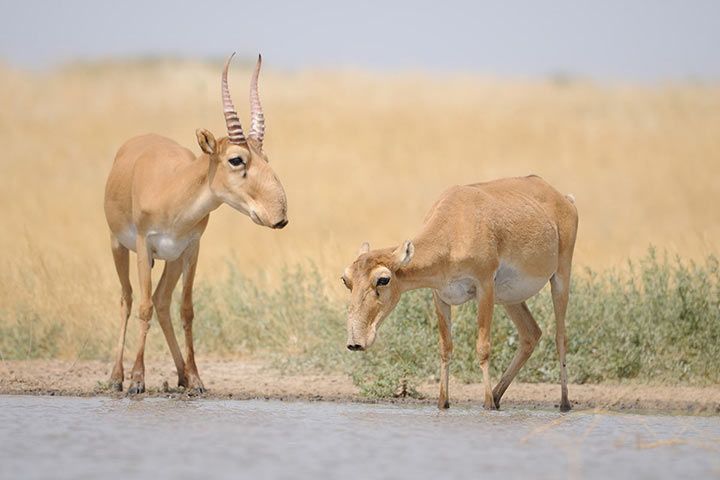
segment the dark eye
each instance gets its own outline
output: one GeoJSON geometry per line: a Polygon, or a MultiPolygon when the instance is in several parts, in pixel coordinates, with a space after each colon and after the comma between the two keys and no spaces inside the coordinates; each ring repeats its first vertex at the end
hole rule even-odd
{"type": "Polygon", "coordinates": [[[237,167],[245,164],[245,161],[240,157],[232,157],[234,158],[230,158],[228,161],[232,166],[237,167]]]}
{"type": "Polygon", "coordinates": [[[383,286],[389,284],[390,280],[390,277],[379,277],[377,281],[377,286],[383,286]]]}
{"type": "Polygon", "coordinates": [[[343,283],[346,288],[351,289],[351,288],[348,282],[344,276],[340,278],[341,279],[343,283]]]}

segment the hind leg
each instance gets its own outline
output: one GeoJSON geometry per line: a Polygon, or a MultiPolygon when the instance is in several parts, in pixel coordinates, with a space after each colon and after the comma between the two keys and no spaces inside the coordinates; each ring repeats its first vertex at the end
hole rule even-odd
{"type": "Polygon", "coordinates": [[[111,388],[117,391],[122,391],[124,378],[123,361],[124,346],[128,319],[132,308],[132,289],[129,277],[129,253],[128,249],[121,245],[115,237],[111,237],[111,247],[115,265],[122,289],[120,303],[120,327],[118,340],[116,348],[116,357],[114,366],[109,380],[109,384],[111,388]]]}
{"type": "Polygon", "coordinates": [[[515,355],[493,391],[493,397],[496,407],[499,408],[501,398],[521,368],[530,357],[542,334],[542,332],[529,310],[525,302],[514,305],[505,305],[504,307],[508,315],[515,325],[518,331],[520,343],[515,355]]]}
{"type": "Polygon", "coordinates": [[[565,412],[571,410],[571,405],[568,398],[566,362],[567,341],[565,321],[566,312],[569,296],[569,290],[570,274],[569,269],[560,268],[551,279],[551,290],[554,308],[556,323],[556,344],[560,365],[561,400],[560,405],[560,411],[565,412]]]}
{"type": "Polygon", "coordinates": [[[556,345],[560,366],[561,399],[560,410],[564,412],[568,411],[572,408],[568,398],[566,363],[567,342],[565,318],[569,298],[572,261],[577,232],[578,222],[577,211],[573,206],[559,224],[559,248],[558,269],[550,279],[552,296],[556,323],[556,345]]]}
{"type": "Polygon", "coordinates": [[[441,300],[436,290],[432,292],[437,315],[440,338],[440,352],[441,358],[440,381],[440,390],[438,402],[438,408],[443,409],[449,408],[449,369],[450,359],[453,349],[453,345],[451,333],[451,309],[450,305],[441,300]]]}

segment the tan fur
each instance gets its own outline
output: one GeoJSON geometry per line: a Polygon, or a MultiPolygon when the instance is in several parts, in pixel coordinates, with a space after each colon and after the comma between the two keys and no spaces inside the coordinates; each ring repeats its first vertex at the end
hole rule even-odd
{"type": "Polygon", "coordinates": [[[565,316],[568,298],[571,266],[578,221],[574,200],[561,194],[539,177],[508,178],[485,183],[450,187],[431,209],[419,234],[413,239],[394,249],[371,250],[364,244],[356,261],[345,270],[343,281],[352,292],[348,316],[348,349],[363,350],[373,345],[379,325],[395,307],[402,293],[419,288],[432,288],[439,321],[441,350],[440,408],[447,408],[449,363],[452,350],[450,306],[474,299],[478,302],[478,333],[477,349],[483,373],[486,408],[496,409],[504,392],[532,352],[542,333],[524,302],[550,281],[557,325],[556,340],[561,366],[561,411],[569,410],[570,404],[567,396],[565,316]],[[489,377],[490,329],[494,304],[502,304],[519,331],[520,343],[518,351],[496,387],[491,391],[489,377]],[[378,278],[390,279],[387,285],[378,285],[378,278]]]}
{"type": "Polygon", "coordinates": [[[112,387],[122,391],[123,373],[123,353],[126,327],[132,304],[132,291],[128,275],[129,249],[137,252],[140,298],[139,313],[141,328],[139,347],[132,373],[130,393],[144,392],[144,350],[145,340],[154,307],[174,360],[178,375],[178,384],[198,392],[205,391],[195,365],[192,334],[193,307],[192,290],[201,237],[207,225],[210,213],[224,203],[251,217],[255,223],[273,228],[283,228],[287,223],[287,204],[284,190],[259,143],[251,138],[241,145],[230,143],[226,137],[218,140],[207,130],[197,130],[197,140],[204,153],[196,157],[192,152],[169,139],[156,135],[145,135],[131,139],[120,148],[107,181],[105,199],[105,213],[111,233],[111,244],[117,271],[122,285],[120,331],[115,365],[110,380],[112,387]],[[187,352],[184,360],[173,331],[170,316],[170,303],[173,290],[181,275],[183,279],[181,315],[183,322],[187,352]],[[166,260],[164,271],[155,291],[151,296],[151,270],[155,259],[166,260]],[[245,165],[233,166],[228,162],[239,156],[245,165]]]}

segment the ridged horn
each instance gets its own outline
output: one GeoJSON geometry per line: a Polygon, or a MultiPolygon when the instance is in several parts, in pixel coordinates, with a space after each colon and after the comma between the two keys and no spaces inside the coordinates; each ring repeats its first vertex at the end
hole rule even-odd
{"type": "Polygon", "coordinates": [[[258,58],[252,77],[250,87],[251,124],[250,132],[249,136],[258,141],[261,146],[264,138],[265,130],[265,121],[259,96],[258,89],[258,80],[262,62],[262,57],[258,54],[258,58]]]}
{"type": "Polygon", "coordinates": [[[246,140],[238,115],[232,102],[229,90],[227,76],[230,63],[235,53],[235,51],[226,61],[223,71],[221,84],[222,88],[223,110],[228,133],[229,141],[234,144],[242,144],[246,143],[246,140]]]}

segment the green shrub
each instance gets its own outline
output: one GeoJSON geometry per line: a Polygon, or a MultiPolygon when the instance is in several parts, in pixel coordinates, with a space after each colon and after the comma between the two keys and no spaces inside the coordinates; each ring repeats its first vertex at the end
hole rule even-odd
{"type": "MultiPolygon", "coordinates": [[[[416,386],[430,379],[437,379],[439,368],[439,337],[431,293],[427,290],[407,292],[381,327],[375,345],[368,352],[356,353],[345,350],[345,306],[325,292],[325,281],[315,268],[298,266],[284,270],[276,287],[264,279],[249,280],[231,263],[223,280],[198,286],[195,297],[195,335],[197,352],[216,356],[246,354],[269,357],[279,367],[289,372],[319,371],[348,373],[367,396],[417,395],[416,386]]],[[[669,258],[651,249],[645,257],[623,269],[598,272],[587,269],[574,272],[567,318],[569,380],[580,384],[633,379],[643,382],[702,385],[720,383],[720,265],[713,255],[698,263],[669,258]]],[[[47,320],[21,305],[0,310],[0,353],[4,359],[55,358],[59,339],[76,342],[75,351],[80,358],[107,358],[114,339],[89,334],[81,338],[66,336],[61,318],[47,320]]],[[[519,373],[518,380],[529,382],[557,382],[559,377],[552,303],[548,286],[527,304],[544,333],[531,358],[519,373]]],[[[465,383],[482,381],[475,350],[477,330],[475,302],[452,308],[454,350],[451,374],[465,383]]],[[[510,362],[518,346],[518,334],[501,307],[497,307],[492,328],[491,374],[496,380],[510,362]]],[[[179,313],[175,311],[175,323],[179,325],[179,313]]],[[[159,346],[164,339],[156,335],[159,346]]]]}
{"type": "MultiPolygon", "coordinates": [[[[567,318],[568,338],[568,369],[570,382],[593,383],[631,379],[647,382],[702,385],[720,383],[720,271],[717,258],[711,255],[701,264],[660,256],[652,249],[638,262],[629,262],[626,270],[597,272],[588,269],[574,274],[567,318]]],[[[405,294],[392,314],[380,328],[377,342],[370,351],[360,354],[343,351],[342,344],[345,334],[341,308],[330,309],[324,322],[326,341],[319,342],[299,360],[303,366],[348,372],[364,393],[371,396],[388,397],[403,389],[411,395],[419,383],[438,377],[439,355],[437,324],[430,291],[420,290],[405,294]]],[[[518,380],[529,382],[558,382],[559,372],[555,341],[555,322],[548,286],[527,304],[544,332],[534,353],[518,375],[518,380]]],[[[475,350],[477,330],[475,302],[452,309],[454,350],[450,373],[464,382],[478,382],[482,378],[475,350]]],[[[497,380],[514,355],[518,344],[517,332],[501,307],[497,306],[492,331],[491,375],[497,380]]],[[[285,360],[286,366],[298,360],[285,360]]]]}

